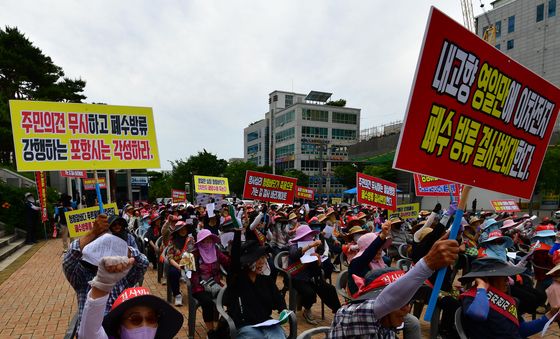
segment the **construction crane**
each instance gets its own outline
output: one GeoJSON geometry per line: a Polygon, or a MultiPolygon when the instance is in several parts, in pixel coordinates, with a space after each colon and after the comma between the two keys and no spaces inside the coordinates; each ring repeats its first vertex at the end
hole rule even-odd
{"type": "MultiPolygon", "coordinates": [[[[473,6],[471,0],[460,0],[463,16],[464,24],[467,29],[476,34],[475,27],[475,22],[473,12],[473,6]]],[[[483,40],[494,46],[496,42],[496,27],[490,20],[488,13],[484,9],[484,5],[481,0],[479,0],[480,6],[483,11],[485,17],[488,25],[485,28],[483,34],[483,40]]]]}

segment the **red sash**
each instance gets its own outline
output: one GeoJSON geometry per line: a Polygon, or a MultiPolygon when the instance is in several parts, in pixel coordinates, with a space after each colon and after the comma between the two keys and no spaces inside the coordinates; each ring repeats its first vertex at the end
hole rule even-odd
{"type": "Polygon", "coordinates": [[[292,277],[296,275],[300,272],[305,268],[305,265],[299,260],[293,264],[288,266],[286,269],[286,270],[292,277]]]}
{"type": "Polygon", "coordinates": [[[263,246],[265,244],[266,240],[266,236],[256,228],[254,228],[253,231],[257,238],[261,246],[263,246]]]}
{"type": "MultiPolygon", "coordinates": [[[[490,287],[487,292],[487,296],[489,301],[490,308],[497,312],[506,318],[511,321],[519,328],[519,323],[516,304],[514,299],[510,296],[505,293],[494,288],[490,287]]],[[[466,293],[461,294],[461,298],[466,297],[475,297],[477,290],[476,286],[465,292],[466,293]]]]}

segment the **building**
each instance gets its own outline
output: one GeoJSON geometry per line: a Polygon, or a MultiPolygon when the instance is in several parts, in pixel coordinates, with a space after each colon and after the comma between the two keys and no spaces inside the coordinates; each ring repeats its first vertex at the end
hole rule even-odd
{"type": "Polygon", "coordinates": [[[332,94],[323,92],[312,91],[308,94],[280,91],[276,90],[269,94],[269,111],[265,113],[265,118],[249,125],[244,131],[244,159],[260,166],[271,165],[274,173],[280,173],[285,170],[292,169],[300,170],[310,176],[310,187],[315,189],[317,194],[325,197],[330,196],[341,196],[341,192],[345,189],[334,175],[334,168],[339,164],[348,162],[348,146],[355,144],[359,138],[361,109],[347,107],[339,102],[328,102],[332,94]]]}

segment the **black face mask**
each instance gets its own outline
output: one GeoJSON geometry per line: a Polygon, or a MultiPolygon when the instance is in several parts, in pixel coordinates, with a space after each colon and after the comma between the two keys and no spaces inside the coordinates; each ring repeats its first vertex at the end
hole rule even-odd
{"type": "Polygon", "coordinates": [[[110,233],[126,241],[128,240],[128,233],[126,227],[121,225],[121,231],[117,233],[116,231],[115,233],[110,225],[109,229],[110,233]]]}

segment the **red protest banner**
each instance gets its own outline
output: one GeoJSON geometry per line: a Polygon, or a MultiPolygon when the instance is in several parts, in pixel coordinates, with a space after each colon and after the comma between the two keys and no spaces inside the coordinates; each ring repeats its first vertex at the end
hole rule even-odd
{"type": "Polygon", "coordinates": [[[558,113],[557,101],[560,96],[560,90],[551,84],[491,46],[436,9],[432,8],[403,127],[393,167],[407,171],[419,173],[529,199],[533,191],[558,113]]]}
{"type": "Polygon", "coordinates": [[[506,212],[517,212],[521,211],[517,204],[514,200],[492,200],[490,201],[494,209],[497,213],[506,212]]]}
{"type": "Polygon", "coordinates": [[[447,181],[439,179],[433,180],[422,180],[422,177],[429,178],[434,178],[415,174],[414,175],[414,179],[416,196],[450,196],[450,191],[453,196],[458,198],[460,193],[457,184],[447,181]],[[438,185],[433,185],[434,183],[438,183],[438,185]]]}
{"type": "MultiPolygon", "coordinates": [[[[88,179],[83,179],[84,189],[85,190],[95,190],[95,178],[86,178],[88,179]]],[[[105,178],[100,178],[99,177],[98,182],[100,186],[100,189],[106,189],[106,182],[105,178]]]]}
{"type": "Polygon", "coordinates": [[[296,186],[296,190],[295,197],[298,198],[308,200],[314,200],[314,190],[310,188],[300,186],[296,186]]]}
{"type": "Polygon", "coordinates": [[[83,170],[63,170],[65,171],[60,171],[60,175],[63,177],[78,178],[83,178],[83,179],[87,178],[87,171],[83,170]]]}
{"type": "Polygon", "coordinates": [[[245,180],[243,196],[244,198],[263,201],[272,202],[291,204],[293,202],[297,180],[296,178],[282,176],[252,171],[247,171],[245,180]]]}
{"type": "Polygon", "coordinates": [[[180,203],[187,202],[186,191],[180,190],[172,189],[171,195],[172,199],[172,203],[180,203]]]}
{"type": "Polygon", "coordinates": [[[396,211],[397,195],[397,185],[394,183],[358,172],[356,176],[357,198],[358,203],[381,207],[392,211],[396,211]]]}
{"type": "Polygon", "coordinates": [[[38,199],[40,204],[41,212],[41,218],[42,222],[48,221],[47,206],[46,178],[44,172],[40,171],[36,171],[35,176],[38,194],[38,199]]]}

